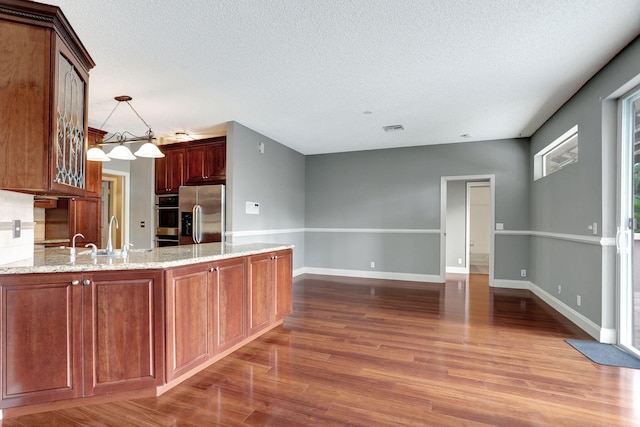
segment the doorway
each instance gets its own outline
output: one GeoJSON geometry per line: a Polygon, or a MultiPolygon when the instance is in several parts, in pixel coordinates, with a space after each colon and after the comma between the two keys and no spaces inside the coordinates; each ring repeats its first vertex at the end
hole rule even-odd
{"type": "Polygon", "coordinates": [[[102,182],[102,209],[101,232],[102,248],[106,247],[108,239],[108,224],[111,217],[115,216],[118,222],[119,227],[112,231],[112,242],[114,248],[122,248],[126,240],[127,223],[126,206],[127,183],[126,174],[121,174],[117,172],[109,172],[103,171],[102,182]]]}
{"type": "Polygon", "coordinates": [[[493,226],[495,216],[495,175],[471,175],[467,176],[441,177],[441,279],[445,280],[446,273],[477,274],[487,274],[489,278],[489,285],[493,283],[494,235],[493,226]]]}
{"type": "Polygon", "coordinates": [[[489,254],[490,250],[489,246],[490,230],[490,188],[488,182],[466,182],[467,194],[467,200],[466,204],[467,216],[466,248],[467,252],[468,268],[470,274],[489,274],[489,254]]]}
{"type": "Polygon", "coordinates": [[[621,99],[621,117],[619,177],[619,210],[616,239],[618,250],[618,311],[619,315],[618,324],[618,341],[620,345],[640,358],[640,88],[636,88],[633,92],[621,99]]]}

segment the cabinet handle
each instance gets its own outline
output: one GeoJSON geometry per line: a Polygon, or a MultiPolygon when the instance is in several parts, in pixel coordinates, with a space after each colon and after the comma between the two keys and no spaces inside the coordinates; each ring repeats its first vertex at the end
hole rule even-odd
{"type": "Polygon", "coordinates": [[[91,284],[91,280],[87,279],[86,279],[83,281],[83,285],[89,285],[91,284]]]}
{"type": "Polygon", "coordinates": [[[74,286],[79,285],[80,281],[78,280],[72,280],[71,282],[71,286],[72,285],[74,286]]]}
{"type": "Polygon", "coordinates": [[[219,271],[219,267],[212,267],[211,269],[210,267],[210,272],[214,272],[219,271]]]}

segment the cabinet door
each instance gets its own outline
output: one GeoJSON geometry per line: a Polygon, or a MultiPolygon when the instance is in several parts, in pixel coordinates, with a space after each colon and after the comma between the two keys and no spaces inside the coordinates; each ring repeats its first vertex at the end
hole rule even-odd
{"type": "Polygon", "coordinates": [[[212,315],[214,310],[212,296],[213,290],[209,278],[210,273],[207,265],[200,264],[194,266],[182,267],[169,270],[166,275],[166,323],[167,345],[167,380],[171,380],[185,373],[210,359],[213,354],[213,334],[212,315]]]}
{"type": "Polygon", "coordinates": [[[69,204],[69,238],[71,238],[77,233],[82,233],[85,237],[76,239],[76,246],[83,246],[88,243],[93,243],[102,248],[101,241],[101,199],[93,198],[73,198],[69,204]]]}
{"type": "Polygon", "coordinates": [[[247,336],[247,332],[245,320],[245,309],[246,265],[245,257],[215,262],[212,274],[214,278],[214,330],[215,334],[214,343],[214,354],[219,353],[244,340],[247,336]]]}
{"type": "Polygon", "coordinates": [[[164,150],[165,158],[156,158],[154,162],[155,186],[155,190],[156,194],[162,194],[167,193],[167,191],[166,166],[167,162],[166,153],[164,150]]]}
{"type": "Polygon", "coordinates": [[[52,190],[68,194],[84,195],[86,182],[86,145],[87,126],[86,121],[87,113],[88,73],[78,66],[74,59],[74,53],[64,43],[60,37],[56,37],[54,96],[53,100],[55,108],[52,113],[54,117],[50,163],[52,190]]]}
{"type": "Polygon", "coordinates": [[[274,299],[274,321],[278,321],[292,313],[293,308],[292,301],[292,252],[289,248],[289,250],[277,252],[275,255],[276,269],[276,283],[274,288],[275,292],[274,299]]]}
{"type": "Polygon", "coordinates": [[[172,150],[168,156],[167,163],[167,175],[168,193],[177,193],[180,187],[184,182],[185,154],[184,149],[179,149],[177,150],[172,150]]]}
{"type": "Polygon", "coordinates": [[[186,148],[186,171],[185,182],[191,184],[216,184],[225,182],[226,172],[226,151],[225,142],[210,143],[190,146],[186,148]]]}
{"type": "Polygon", "coordinates": [[[10,407],[78,397],[82,395],[82,295],[82,288],[79,275],[59,273],[47,275],[17,275],[0,277],[1,300],[0,311],[0,334],[2,367],[1,374],[2,400],[0,407],[10,407]]]}
{"type": "Polygon", "coordinates": [[[262,254],[249,257],[248,308],[248,334],[251,335],[269,326],[273,319],[272,313],[273,307],[272,301],[273,297],[272,290],[275,281],[273,255],[271,254],[262,254]]]}
{"type": "Polygon", "coordinates": [[[137,389],[161,385],[163,381],[163,353],[162,282],[161,273],[152,271],[122,271],[118,272],[95,273],[83,276],[85,363],[85,396],[137,389]]]}
{"type": "Polygon", "coordinates": [[[161,149],[166,157],[155,159],[155,186],[156,194],[164,194],[177,193],[180,187],[184,182],[185,152],[183,148],[161,149]]]}
{"type": "MultiPolygon", "coordinates": [[[[102,162],[96,161],[86,161],[86,188],[85,197],[91,197],[102,198],[102,162]]],[[[88,127],[88,143],[89,147],[95,146],[103,141],[104,136],[107,132],[94,128],[88,127]]]]}

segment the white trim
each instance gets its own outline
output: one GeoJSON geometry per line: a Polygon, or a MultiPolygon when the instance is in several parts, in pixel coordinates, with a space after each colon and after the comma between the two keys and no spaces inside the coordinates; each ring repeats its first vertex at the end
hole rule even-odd
{"type": "Polygon", "coordinates": [[[491,285],[491,287],[499,288],[512,289],[521,289],[530,290],[533,285],[530,281],[518,280],[499,279],[495,279],[491,285]]]}
{"type": "Polygon", "coordinates": [[[495,174],[489,174],[487,175],[472,175],[450,176],[441,176],[440,203],[440,225],[441,229],[440,238],[440,282],[444,282],[446,273],[446,225],[447,203],[447,183],[450,181],[488,181],[490,188],[490,226],[489,230],[490,234],[489,239],[489,284],[491,287],[494,280],[495,252],[495,199],[495,174]]]}
{"type": "Polygon", "coordinates": [[[558,312],[569,319],[572,322],[582,329],[595,339],[600,340],[601,334],[601,327],[580,313],[579,313],[572,308],[556,298],[545,290],[532,283],[531,284],[531,291],[558,312]]]}
{"type": "Polygon", "coordinates": [[[367,278],[393,280],[406,281],[426,282],[431,283],[444,283],[444,280],[441,280],[440,276],[435,275],[406,273],[386,272],[382,272],[376,271],[374,272],[358,270],[334,269],[307,267],[300,269],[305,271],[301,274],[312,274],[349,277],[367,278]]]}
{"type": "Polygon", "coordinates": [[[469,274],[469,269],[470,268],[466,267],[447,266],[446,269],[446,273],[449,274],[465,274],[463,275],[469,274]]]}
{"type": "Polygon", "coordinates": [[[615,246],[616,242],[614,237],[604,237],[580,235],[561,233],[525,230],[495,230],[495,235],[520,236],[529,236],[545,238],[568,241],[579,243],[591,244],[601,246],[615,246]]]}
{"type": "Polygon", "coordinates": [[[305,274],[305,269],[303,268],[305,267],[293,270],[293,277],[296,277],[305,274]]]}
{"type": "Polygon", "coordinates": [[[389,229],[345,228],[306,228],[305,232],[313,232],[320,233],[324,232],[329,233],[361,233],[384,234],[437,234],[441,233],[441,229],[389,229]]]}
{"type": "Polygon", "coordinates": [[[550,306],[556,311],[564,316],[595,339],[603,343],[616,343],[617,331],[601,327],[543,289],[529,281],[507,280],[494,280],[493,287],[516,289],[528,289],[550,306]]]}
{"type": "Polygon", "coordinates": [[[117,170],[105,169],[103,165],[102,175],[109,175],[120,176],[124,178],[123,189],[123,200],[124,210],[123,233],[124,239],[123,246],[130,242],[129,230],[131,225],[130,222],[130,172],[128,172],[117,170]]]}
{"type": "Polygon", "coordinates": [[[229,231],[225,232],[225,236],[230,237],[260,236],[261,235],[287,234],[302,233],[308,230],[302,228],[298,228],[296,229],[282,229],[260,230],[256,230],[234,231],[229,231]]]}

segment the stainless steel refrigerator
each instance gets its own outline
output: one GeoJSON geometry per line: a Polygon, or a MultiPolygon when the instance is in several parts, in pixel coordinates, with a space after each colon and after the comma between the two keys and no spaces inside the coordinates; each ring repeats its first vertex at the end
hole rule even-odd
{"type": "Polygon", "coordinates": [[[206,185],[204,186],[180,186],[179,191],[179,241],[181,245],[214,242],[222,242],[224,238],[225,222],[225,185],[206,185]]]}

